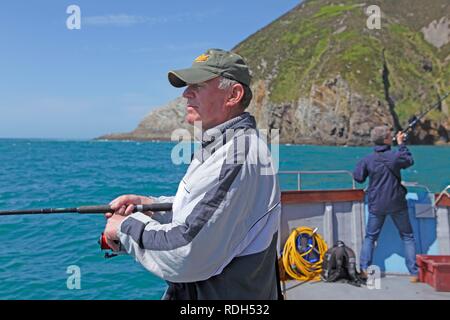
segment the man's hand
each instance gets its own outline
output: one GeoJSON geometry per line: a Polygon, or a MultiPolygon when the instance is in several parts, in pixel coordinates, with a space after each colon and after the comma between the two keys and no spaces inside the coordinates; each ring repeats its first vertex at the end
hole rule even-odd
{"type": "Polygon", "coordinates": [[[122,195],[111,201],[110,203],[111,209],[115,211],[112,213],[109,212],[104,215],[107,219],[111,218],[113,214],[124,216],[127,216],[133,213],[134,207],[136,205],[147,204],[151,204],[153,201],[149,198],[144,196],[134,195],[122,195]]]}
{"type": "Polygon", "coordinates": [[[406,134],[400,131],[399,131],[396,136],[397,143],[400,145],[401,143],[402,145],[405,139],[406,135],[406,134]]]}
{"type": "Polygon", "coordinates": [[[119,251],[120,248],[119,243],[119,239],[117,235],[117,232],[121,222],[127,217],[120,215],[113,214],[108,220],[105,228],[104,233],[106,240],[106,241],[110,248],[114,251],[119,251]]]}

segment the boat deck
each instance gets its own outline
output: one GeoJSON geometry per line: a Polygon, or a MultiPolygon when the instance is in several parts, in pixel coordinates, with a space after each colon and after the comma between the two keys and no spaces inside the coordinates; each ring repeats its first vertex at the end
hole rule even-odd
{"type": "Polygon", "coordinates": [[[320,281],[318,282],[301,282],[292,280],[284,282],[286,300],[450,300],[450,292],[438,292],[432,287],[425,283],[411,283],[408,276],[398,275],[387,275],[381,278],[379,289],[370,289],[365,286],[357,287],[347,283],[328,283],[320,281]]]}

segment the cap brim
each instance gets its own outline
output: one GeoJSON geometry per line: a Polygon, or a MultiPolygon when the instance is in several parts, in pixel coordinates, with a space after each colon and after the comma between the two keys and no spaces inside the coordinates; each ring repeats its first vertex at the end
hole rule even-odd
{"type": "Polygon", "coordinates": [[[187,85],[201,83],[219,76],[219,75],[207,70],[202,69],[198,68],[191,68],[187,69],[184,69],[172,71],[169,71],[168,76],[169,81],[173,86],[178,88],[183,87],[187,85]]]}

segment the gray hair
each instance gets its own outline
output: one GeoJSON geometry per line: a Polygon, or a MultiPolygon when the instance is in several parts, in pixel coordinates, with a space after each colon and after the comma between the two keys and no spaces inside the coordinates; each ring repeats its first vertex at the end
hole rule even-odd
{"type": "Polygon", "coordinates": [[[391,130],[388,126],[382,125],[384,126],[378,126],[372,129],[371,134],[371,139],[374,144],[379,145],[384,145],[385,143],[386,137],[387,139],[389,135],[391,130]]]}
{"type": "Polygon", "coordinates": [[[218,88],[223,90],[231,87],[232,86],[236,84],[240,84],[243,86],[244,90],[244,94],[242,99],[240,102],[241,106],[245,107],[243,109],[247,108],[251,101],[253,96],[251,89],[248,86],[241,83],[235,80],[223,77],[220,77],[220,81],[218,87],[218,88]]]}

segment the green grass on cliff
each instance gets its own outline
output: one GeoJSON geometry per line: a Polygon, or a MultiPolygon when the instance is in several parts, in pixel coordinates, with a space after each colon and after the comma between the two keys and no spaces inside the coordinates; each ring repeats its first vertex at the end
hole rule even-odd
{"type": "Polygon", "coordinates": [[[364,59],[371,56],[373,51],[373,49],[368,46],[366,45],[368,44],[359,43],[355,43],[355,44],[347,48],[346,49],[340,57],[344,63],[347,62],[352,62],[357,63],[361,61],[364,61],[364,59]]]}
{"type": "Polygon", "coordinates": [[[329,18],[338,16],[342,14],[343,12],[354,9],[356,7],[353,5],[330,5],[326,6],[320,7],[319,12],[318,12],[312,17],[315,18],[329,18]]]}

